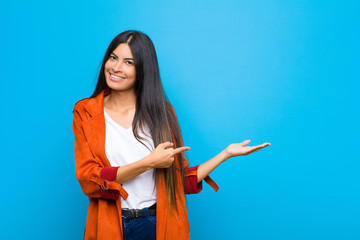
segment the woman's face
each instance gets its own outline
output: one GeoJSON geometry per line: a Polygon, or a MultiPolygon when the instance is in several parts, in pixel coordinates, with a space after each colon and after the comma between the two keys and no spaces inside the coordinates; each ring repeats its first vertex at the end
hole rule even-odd
{"type": "Polygon", "coordinates": [[[130,47],[125,43],[121,43],[111,54],[109,58],[105,64],[105,68],[104,71],[106,82],[109,87],[114,90],[120,91],[133,90],[136,78],[136,73],[134,61],[132,53],[130,47]]]}

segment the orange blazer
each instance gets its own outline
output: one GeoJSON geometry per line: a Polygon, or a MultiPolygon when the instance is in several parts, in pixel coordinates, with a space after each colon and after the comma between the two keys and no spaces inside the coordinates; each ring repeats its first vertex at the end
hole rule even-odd
{"type": "MultiPolygon", "coordinates": [[[[93,98],[85,98],[79,101],[74,105],[73,114],[73,123],[72,127],[75,137],[75,142],[74,146],[75,154],[75,164],[76,176],[84,193],[89,197],[89,203],[85,230],[84,235],[84,240],[106,240],[123,239],[122,228],[121,203],[120,197],[127,200],[128,194],[121,184],[115,181],[116,177],[117,167],[111,166],[105,152],[105,122],[103,106],[103,100],[106,95],[110,93],[111,88],[106,88],[97,96],[93,98]]],[[[163,175],[158,172],[157,191],[156,239],[167,240],[177,240],[190,239],[190,230],[186,207],[185,194],[197,193],[202,190],[202,182],[197,183],[197,167],[188,167],[188,163],[185,158],[185,187],[182,183],[180,170],[177,175],[180,192],[185,192],[177,197],[177,202],[178,210],[174,214],[170,213],[166,194],[165,181],[163,175]]],[[[208,175],[204,180],[217,191],[218,187],[208,175]]],[[[176,155],[175,160],[175,165],[179,167],[179,161],[176,155]]]]}

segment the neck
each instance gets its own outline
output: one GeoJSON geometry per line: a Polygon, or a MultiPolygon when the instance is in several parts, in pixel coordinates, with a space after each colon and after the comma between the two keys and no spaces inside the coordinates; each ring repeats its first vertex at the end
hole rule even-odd
{"type": "Polygon", "coordinates": [[[107,108],[118,111],[126,110],[127,109],[136,107],[136,96],[134,91],[121,91],[111,90],[111,91],[108,96],[105,97],[104,102],[104,106],[107,108]]]}

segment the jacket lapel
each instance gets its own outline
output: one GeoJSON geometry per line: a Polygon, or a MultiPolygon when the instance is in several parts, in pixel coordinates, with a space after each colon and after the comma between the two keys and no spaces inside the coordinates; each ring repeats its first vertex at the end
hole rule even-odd
{"type": "Polygon", "coordinates": [[[83,125],[84,132],[88,142],[89,146],[96,158],[100,159],[100,161],[104,167],[110,167],[111,165],[106,155],[105,148],[105,138],[106,130],[103,104],[104,96],[110,92],[110,88],[106,88],[100,92],[96,97],[90,99],[84,106],[86,111],[90,117],[86,120],[84,120],[83,125]]]}

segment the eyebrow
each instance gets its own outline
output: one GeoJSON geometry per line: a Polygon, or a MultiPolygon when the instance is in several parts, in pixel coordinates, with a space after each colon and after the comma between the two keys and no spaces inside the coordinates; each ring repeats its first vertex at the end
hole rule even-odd
{"type": "MultiPolygon", "coordinates": [[[[132,58],[124,58],[124,60],[135,60],[132,58]]],[[[116,56],[118,59],[119,57],[114,53],[110,53],[116,56]]]]}

